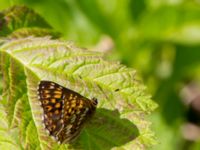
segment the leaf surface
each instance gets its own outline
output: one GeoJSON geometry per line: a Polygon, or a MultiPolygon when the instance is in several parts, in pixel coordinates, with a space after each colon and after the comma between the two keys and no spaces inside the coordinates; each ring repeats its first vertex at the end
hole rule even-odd
{"type": "Polygon", "coordinates": [[[144,119],[146,115],[153,111],[157,106],[146,93],[144,85],[139,81],[135,70],[124,66],[116,62],[110,62],[105,60],[103,54],[98,52],[81,49],[75,46],[71,43],[59,40],[53,40],[48,37],[38,38],[29,37],[8,41],[0,47],[2,60],[6,60],[5,66],[3,61],[1,62],[3,67],[5,85],[3,96],[8,99],[5,105],[7,109],[8,115],[8,121],[11,127],[19,126],[20,140],[22,147],[30,149],[64,149],[67,147],[77,149],[77,148],[86,149],[109,149],[113,148],[118,149],[128,149],[132,148],[137,149],[143,149],[155,143],[153,133],[150,129],[150,123],[144,119]],[[43,112],[37,97],[37,87],[40,80],[50,80],[75,91],[88,98],[96,97],[99,102],[95,116],[87,123],[81,134],[75,143],[69,145],[65,144],[60,145],[48,136],[44,128],[42,121],[43,112]]]}

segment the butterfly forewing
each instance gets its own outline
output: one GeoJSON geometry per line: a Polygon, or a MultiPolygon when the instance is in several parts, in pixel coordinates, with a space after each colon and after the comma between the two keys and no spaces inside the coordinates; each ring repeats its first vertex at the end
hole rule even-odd
{"type": "Polygon", "coordinates": [[[63,127],[62,120],[62,113],[63,101],[62,97],[63,93],[63,88],[56,84],[52,82],[41,81],[39,85],[39,87],[38,91],[39,97],[44,113],[44,123],[46,128],[50,133],[50,135],[56,135],[59,130],[63,127]]]}
{"type": "Polygon", "coordinates": [[[62,143],[63,142],[69,142],[76,138],[79,134],[84,123],[94,112],[96,108],[96,103],[93,102],[93,100],[90,100],[84,97],[76,92],[59,85],[59,84],[49,81],[41,81],[39,85],[38,92],[40,102],[44,112],[44,123],[45,127],[51,136],[52,136],[57,140],[62,143]]]}

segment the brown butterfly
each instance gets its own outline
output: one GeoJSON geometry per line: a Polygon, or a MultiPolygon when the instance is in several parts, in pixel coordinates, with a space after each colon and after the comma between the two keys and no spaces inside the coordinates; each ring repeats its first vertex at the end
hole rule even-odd
{"type": "Polygon", "coordinates": [[[85,121],[89,119],[94,114],[97,104],[98,103],[96,98],[92,98],[92,101],[76,92],[62,86],[56,83],[49,81],[42,81],[39,83],[38,92],[38,97],[41,103],[44,113],[43,121],[46,129],[50,136],[54,137],[59,143],[68,143],[74,140],[79,134],[83,126],[85,121]]]}

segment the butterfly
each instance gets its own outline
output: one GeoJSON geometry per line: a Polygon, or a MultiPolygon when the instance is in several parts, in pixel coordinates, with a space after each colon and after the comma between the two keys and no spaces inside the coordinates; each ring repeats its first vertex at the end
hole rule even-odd
{"type": "Polygon", "coordinates": [[[84,124],[94,113],[96,109],[98,103],[96,98],[92,98],[91,100],[85,97],[74,91],[64,87],[54,82],[50,81],[47,81],[41,80],[38,86],[38,98],[41,103],[41,106],[43,110],[43,122],[46,130],[49,134],[51,136],[57,141],[60,143],[68,143],[75,140],[78,135],[79,135],[84,124]]]}

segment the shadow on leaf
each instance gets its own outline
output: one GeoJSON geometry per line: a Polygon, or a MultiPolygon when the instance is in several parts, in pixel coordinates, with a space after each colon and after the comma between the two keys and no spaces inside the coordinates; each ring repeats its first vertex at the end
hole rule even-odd
{"type": "Polygon", "coordinates": [[[99,108],[96,112],[92,119],[87,123],[78,139],[70,146],[75,149],[100,149],[109,150],[115,147],[121,146],[135,139],[139,134],[139,132],[136,126],[131,122],[127,119],[124,119],[120,118],[120,114],[118,110],[116,110],[112,111],[107,109],[99,108]]]}

